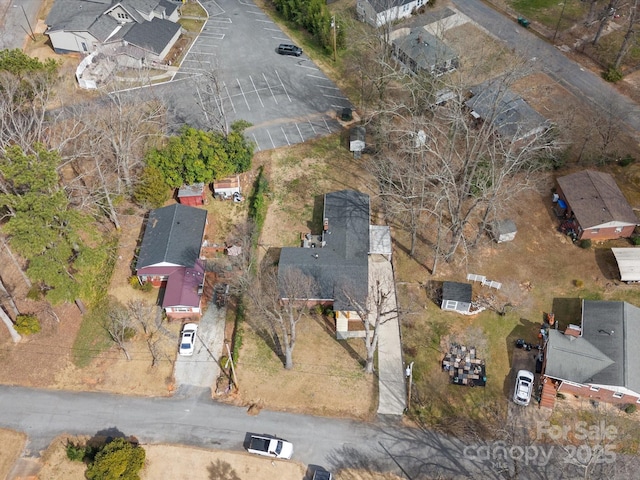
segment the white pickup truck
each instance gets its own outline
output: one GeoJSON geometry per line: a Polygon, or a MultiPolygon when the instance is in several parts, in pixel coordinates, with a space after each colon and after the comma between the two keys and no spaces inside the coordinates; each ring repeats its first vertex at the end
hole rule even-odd
{"type": "Polygon", "coordinates": [[[265,435],[251,435],[248,448],[248,452],[260,455],[286,459],[290,459],[293,453],[293,447],[291,443],[278,438],[265,435]]]}

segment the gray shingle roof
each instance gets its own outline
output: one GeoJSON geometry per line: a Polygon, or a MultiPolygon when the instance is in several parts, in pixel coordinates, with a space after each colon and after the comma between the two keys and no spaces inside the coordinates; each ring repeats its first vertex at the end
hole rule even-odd
{"type": "Polygon", "coordinates": [[[508,89],[501,79],[496,79],[476,86],[470,89],[473,96],[465,102],[466,106],[476,112],[483,121],[491,122],[500,135],[513,141],[525,138],[539,130],[549,128],[549,122],[540,114],[532,108],[521,98],[508,89]]]}
{"type": "Polygon", "coordinates": [[[582,228],[591,228],[611,222],[621,222],[631,224],[638,224],[638,219],[630,205],[617,185],[615,180],[611,174],[589,170],[585,170],[558,178],[557,182],[576,219],[582,228]]]}
{"type": "Polygon", "coordinates": [[[124,40],[132,44],[159,55],[179,30],[181,27],[179,24],[166,20],[154,18],[151,21],[133,25],[129,31],[124,36],[124,40]]]}
{"type": "Polygon", "coordinates": [[[415,61],[417,66],[424,70],[430,70],[432,66],[457,58],[457,53],[441,40],[429,33],[423,28],[417,28],[412,30],[408,35],[399,38],[393,41],[397,48],[410,58],[415,61]]]}
{"type": "Polygon", "coordinates": [[[442,289],[442,295],[443,301],[447,300],[451,300],[463,303],[471,303],[472,299],[472,285],[468,283],[454,282],[444,281],[442,289]]]}
{"type": "Polygon", "coordinates": [[[206,210],[178,204],[152,210],[149,214],[136,266],[137,269],[163,263],[167,263],[193,268],[199,256],[205,227],[207,214],[206,210]]]}
{"type": "Polygon", "coordinates": [[[381,13],[395,7],[401,7],[412,2],[414,0],[368,0],[369,4],[373,7],[376,13],[381,13]]]}
{"type": "MultiPolygon", "coordinates": [[[[104,12],[109,8],[111,2],[105,2],[81,0],[56,0],[53,5],[45,21],[49,31],[89,31],[93,24],[102,17],[104,12]]],[[[109,20],[107,20],[96,27],[96,33],[101,35],[101,41],[107,38],[105,34],[109,20]]],[[[106,35],[113,31],[117,25],[116,19],[110,18],[112,28],[106,35]]]]}
{"type": "MultiPolygon", "coordinates": [[[[364,304],[368,291],[368,265],[370,212],[368,195],[350,189],[326,194],[324,201],[324,218],[328,220],[328,226],[325,236],[326,245],[321,248],[286,247],[281,249],[279,265],[279,273],[291,269],[299,269],[304,273],[315,278],[318,286],[315,299],[334,300],[334,310],[353,310],[341,289],[347,288],[359,303],[364,304]]],[[[284,298],[287,294],[281,290],[281,294],[284,298]]]]}
{"type": "Polygon", "coordinates": [[[550,331],[547,353],[546,374],[552,377],[579,383],[625,387],[640,394],[640,309],[626,302],[592,301],[585,301],[583,303],[582,326],[582,337],[571,337],[555,330],[550,331]]]}

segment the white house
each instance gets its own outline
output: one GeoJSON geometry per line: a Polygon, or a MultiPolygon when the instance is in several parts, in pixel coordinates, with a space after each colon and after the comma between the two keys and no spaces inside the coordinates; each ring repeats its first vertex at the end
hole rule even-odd
{"type": "Polygon", "coordinates": [[[428,0],[357,0],[356,8],[359,19],[376,27],[385,25],[400,19],[407,18],[411,15],[414,10],[428,4],[428,0]]]}

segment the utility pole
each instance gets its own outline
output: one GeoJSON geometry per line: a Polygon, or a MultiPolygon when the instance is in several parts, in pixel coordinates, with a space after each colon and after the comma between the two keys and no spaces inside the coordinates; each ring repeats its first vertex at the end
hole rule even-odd
{"type": "Polygon", "coordinates": [[[562,20],[566,5],[568,0],[564,0],[562,4],[562,9],[557,23],[552,41],[553,42],[555,42],[558,32],[561,20],[562,20]]]}
{"type": "Polygon", "coordinates": [[[412,376],[413,367],[414,363],[413,360],[407,367],[405,372],[406,376],[408,379],[408,387],[407,406],[407,410],[408,412],[410,408],[411,398],[412,376]]]}
{"type": "Polygon", "coordinates": [[[27,22],[30,32],[30,36],[34,43],[35,41],[36,43],[36,38],[35,33],[34,33],[29,19],[24,8],[25,7],[21,5],[22,10],[25,18],[27,22]]]}
{"type": "Polygon", "coordinates": [[[337,36],[336,31],[337,27],[336,24],[335,15],[331,17],[332,38],[333,42],[333,61],[336,62],[337,58],[337,36]]]}
{"type": "Polygon", "coordinates": [[[228,353],[228,358],[230,362],[232,377],[235,386],[239,391],[239,386],[236,375],[234,365],[234,363],[230,349],[228,341],[225,341],[225,345],[228,353]]]}

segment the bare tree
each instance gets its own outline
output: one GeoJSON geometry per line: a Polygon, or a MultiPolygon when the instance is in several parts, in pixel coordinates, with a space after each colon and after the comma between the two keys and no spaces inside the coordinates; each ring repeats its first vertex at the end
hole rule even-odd
{"type": "Polygon", "coordinates": [[[637,16],[638,0],[632,0],[629,8],[628,27],[619,50],[614,63],[614,68],[619,69],[623,59],[630,49],[634,42],[636,30],[637,16]]]}
{"type": "Polygon", "coordinates": [[[377,112],[381,147],[376,159],[377,167],[372,169],[378,176],[382,197],[396,204],[395,211],[409,212],[404,224],[412,234],[420,229],[420,217],[431,217],[438,222],[438,251],[441,238],[449,243],[443,252],[445,260],[452,260],[460,246],[466,250],[474,245],[498,212],[501,205],[524,190],[535,187],[538,177],[536,173],[549,167],[549,160],[557,148],[553,131],[546,126],[531,126],[528,121],[510,119],[514,101],[509,88],[526,70],[524,65],[515,65],[513,70],[501,77],[476,88],[476,94],[484,109],[482,120],[477,120],[469,114],[464,86],[451,85],[452,98],[444,105],[429,104],[436,84],[427,82],[415,82],[408,86],[410,98],[402,102],[389,104],[386,110],[377,112]]]}
{"type": "Polygon", "coordinates": [[[258,317],[264,318],[265,324],[257,326],[264,328],[273,342],[273,346],[277,354],[284,358],[285,369],[293,369],[293,353],[297,338],[296,327],[307,311],[310,302],[317,290],[317,285],[315,279],[296,268],[285,269],[270,265],[262,269],[255,278],[251,286],[247,285],[244,290],[258,311],[258,317]]]}
{"type": "Polygon", "coordinates": [[[132,322],[140,326],[144,335],[147,346],[152,358],[151,366],[155,367],[157,363],[162,357],[162,346],[169,333],[162,325],[162,319],[161,310],[158,306],[146,303],[142,300],[130,300],[127,304],[128,311],[132,322]]]}
{"type": "Polygon", "coordinates": [[[379,336],[380,326],[393,318],[393,315],[397,315],[397,309],[395,304],[389,300],[393,297],[393,284],[389,284],[381,275],[373,275],[371,279],[366,298],[362,299],[357,296],[356,289],[352,283],[348,282],[342,285],[342,292],[355,310],[364,327],[365,335],[363,339],[366,351],[366,357],[364,371],[368,374],[374,373],[374,364],[375,352],[377,348],[379,336]]]}
{"type": "Polygon", "coordinates": [[[233,108],[228,96],[228,92],[224,83],[221,79],[221,70],[216,58],[213,62],[207,65],[201,65],[202,76],[196,77],[193,82],[194,91],[198,100],[197,104],[200,108],[205,118],[206,122],[205,130],[212,131],[220,131],[225,135],[229,135],[230,129],[227,108],[233,108]]]}
{"type": "Polygon", "coordinates": [[[619,5],[621,0],[609,0],[609,2],[605,8],[601,11],[598,17],[599,25],[593,40],[591,44],[596,45],[604,32],[619,5]]]}
{"type": "Polygon", "coordinates": [[[20,342],[22,337],[16,330],[11,319],[5,312],[1,307],[0,310],[0,319],[6,326],[11,336],[14,343],[20,342]]]}
{"type": "Polygon", "coordinates": [[[126,343],[134,336],[136,332],[130,313],[126,307],[115,300],[111,302],[104,321],[104,327],[107,331],[110,337],[118,347],[124,354],[127,360],[132,360],[126,343]]]}

